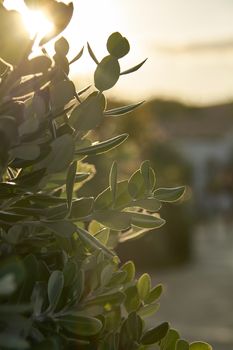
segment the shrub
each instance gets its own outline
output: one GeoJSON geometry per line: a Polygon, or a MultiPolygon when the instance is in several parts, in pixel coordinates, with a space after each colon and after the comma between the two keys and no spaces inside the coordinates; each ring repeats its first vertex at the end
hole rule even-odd
{"type": "MultiPolygon", "coordinates": [[[[0,55],[3,59],[0,90],[1,105],[0,126],[1,139],[0,170],[1,177],[0,190],[1,205],[0,218],[1,227],[0,236],[1,265],[0,270],[0,349],[125,349],[149,349],[151,345],[162,350],[177,349],[206,350],[211,348],[207,344],[195,342],[191,345],[180,339],[179,334],[165,322],[148,330],[144,318],[157,311],[162,290],[161,284],[152,288],[149,274],[144,274],[136,280],[134,264],[130,261],[122,265],[113,250],[117,243],[123,239],[143,235],[148,229],[161,227],[165,222],[157,213],[163,202],[176,200],[185,192],[183,187],[173,189],[155,188],[155,174],[148,161],[143,162],[140,168],[128,180],[117,182],[117,164],[113,163],[110,171],[108,188],[96,197],[79,198],[78,189],[93,175],[94,169],[84,162],[86,155],[103,153],[121,144],[128,136],[124,134],[93,144],[88,138],[88,132],[103,122],[107,118],[119,116],[136,108],[139,104],[108,110],[103,92],[115,85],[120,76],[137,70],[141,64],[124,72],[120,71],[119,59],[129,52],[129,42],[118,33],[111,34],[107,43],[109,54],[99,62],[88,45],[88,49],[97,66],[94,76],[95,91],[83,98],[89,87],[77,92],[73,83],[68,77],[70,65],[80,58],[82,50],[70,63],[67,58],[69,43],[62,37],[55,42],[55,55],[50,59],[42,45],[52,37],[48,36],[40,40],[41,55],[28,60],[33,44],[21,28],[20,17],[16,12],[7,11],[1,4],[0,11],[2,31],[6,36],[0,48],[0,55]]],[[[28,1],[27,6],[43,6],[54,19],[56,35],[64,29],[72,15],[73,6],[53,1],[28,1]]]]}

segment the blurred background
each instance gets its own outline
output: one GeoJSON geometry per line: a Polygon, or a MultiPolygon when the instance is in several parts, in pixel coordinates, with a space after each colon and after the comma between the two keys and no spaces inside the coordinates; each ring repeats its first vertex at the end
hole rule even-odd
{"type": "MultiPolygon", "coordinates": [[[[97,175],[83,191],[91,193],[106,187],[109,168],[115,158],[119,163],[122,179],[132,173],[145,158],[150,160],[156,172],[158,186],[176,186],[185,184],[189,187],[185,198],[180,204],[164,206],[161,215],[168,221],[164,228],[150,233],[141,239],[122,244],[117,248],[122,261],[130,259],[134,260],[139,271],[150,271],[155,283],[162,282],[165,288],[160,310],[150,322],[167,320],[189,340],[201,339],[210,342],[216,350],[232,350],[233,346],[233,172],[233,0],[227,0],[101,0],[80,0],[76,2],[75,18],[65,33],[71,42],[71,57],[88,40],[98,59],[106,54],[105,43],[109,33],[119,31],[128,38],[131,44],[130,54],[121,61],[122,69],[127,69],[148,57],[146,64],[136,73],[122,77],[116,87],[108,93],[109,108],[146,99],[145,104],[130,115],[106,121],[93,137],[104,139],[122,132],[128,132],[130,137],[127,143],[108,155],[108,163],[101,157],[87,159],[96,165],[97,175]]],[[[80,88],[92,82],[95,66],[87,54],[73,68],[72,73],[80,88]]]]}
{"type": "MultiPolygon", "coordinates": [[[[165,205],[160,214],[168,221],[164,228],[151,232],[144,238],[120,245],[118,251],[122,261],[131,259],[135,261],[138,270],[150,272],[155,283],[162,282],[165,288],[160,311],[151,321],[168,320],[188,341],[199,339],[210,342],[215,350],[233,350],[233,168],[233,0],[74,0],[75,8],[74,18],[64,33],[70,44],[70,59],[74,56],[88,40],[98,59],[107,54],[105,44],[110,32],[119,31],[131,42],[131,51],[121,62],[122,71],[148,58],[146,64],[135,74],[122,76],[115,89],[107,93],[109,108],[145,100],[145,104],[133,113],[120,119],[110,119],[92,135],[93,139],[105,139],[127,131],[130,135],[127,143],[104,157],[89,158],[88,162],[96,164],[97,175],[82,191],[86,194],[92,194],[107,187],[108,174],[112,161],[116,159],[119,163],[121,179],[128,177],[140,164],[142,160],[149,159],[156,172],[158,186],[172,186],[187,185],[187,192],[183,201],[175,205],[165,205]]],[[[92,82],[95,65],[85,50],[83,57],[72,67],[72,76],[79,90],[92,82]]],[[[22,1],[5,0],[8,5],[21,6],[22,1]]]]}

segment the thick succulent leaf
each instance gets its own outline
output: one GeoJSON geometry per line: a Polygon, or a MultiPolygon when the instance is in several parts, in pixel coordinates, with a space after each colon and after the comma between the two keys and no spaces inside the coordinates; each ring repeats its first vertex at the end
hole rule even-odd
{"type": "Polygon", "coordinates": [[[144,179],[145,185],[148,193],[150,193],[153,191],[155,184],[155,175],[154,170],[150,167],[150,163],[149,161],[145,161],[141,164],[140,171],[144,179]]]}
{"type": "Polygon", "coordinates": [[[92,249],[97,250],[102,250],[105,255],[109,258],[111,258],[115,256],[116,255],[112,252],[97,239],[93,236],[87,231],[79,227],[77,227],[77,231],[79,236],[84,243],[89,247],[92,249]]]}
{"type": "Polygon", "coordinates": [[[66,104],[67,104],[74,98],[75,94],[75,87],[73,83],[69,80],[62,80],[57,82],[50,85],[50,93],[51,107],[53,111],[54,112],[59,110],[63,110],[66,104]]]}
{"type": "Polygon", "coordinates": [[[140,316],[135,312],[131,312],[128,316],[128,318],[126,322],[127,332],[128,330],[129,336],[130,338],[138,342],[139,342],[140,339],[142,335],[143,327],[143,322],[140,316]]]}
{"type": "Polygon", "coordinates": [[[134,280],[135,276],[135,266],[133,262],[131,261],[126,262],[122,267],[121,267],[123,271],[125,271],[127,274],[127,278],[126,276],[125,282],[130,282],[134,280]]]}
{"type": "Polygon", "coordinates": [[[133,213],[132,211],[132,225],[143,228],[151,229],[154,228],[159,228],[165,224],[165,220],[158,217],[152,215],[148,215],[139,213],[133,213]]]}
{"type": "Polygon", "coordinates": [[[136,286],[130,286],[125,292],[126,298],[124,304],[126,309],[129,313],[138,310],[141,304],[140,297],[139,299],[138,291],[136,286]]]}
{"type": "Polygon", "coordinates": [[[140,106],[145,102],[143,101],[138,103],[125,106],[114,108],[115,109],[106,110],[104,113],[105,116],[120,116],[129,113],[134,110],[140,106]]]}
{"type": "Polygon", "coordinates": [[[147,60],[147,59],[143,60],[142,62],[135,66],[120,73],[120,75],[124,75],[132,73],[136,71],[142,67],[143,65],[147,60]]]}
{"type": "Polygon", "coordinates": [[[68,167],[71,162],[73,158],[75,148],[74,143],[73,137],[69,134],[65,134],[55,139],[50,143],[51,151],[47,157],[40,162],[41,163],[36,164],[36,167],[45,168],[46,168],[47,173],[57,173],[63,171],[68,167]]]}
{"type": "Polygon", "coordinates": [[[109,177],[109,186],[112,193],[113,201],[114,202],[115,202],[117,186],[117,163],[115,162],[113,162],[110,172],[109,177]]]}
{"type": "Polygon", "coordinates": [[[183,186],[179,187],[173,188],[159,188],[154,191],[154,197],[160,201],[163,202],[175,202],[182,198],[185,192],[185,187],[183,186]]]}
{"type": "Polygon", "coordinates": [[[128,189],[129,193],[133,199],[139,199],[144,197],[145,196],[146,188],[144,179],[139,169],[131,176],[130,180],[129,178],[128,189]]]}
{"type": "Polygon", "coordinates": [[[75,62],[81,58],[83,54],[84,48],[83,46],[82,48],[78,54],[68,63],[71,64],[75,62]]]}
{"type": "Polygon", "coordinates": [[[151,303],[153,304],[146,305],[140,308],[138,312],[138,315],[142,317],[143,319],[149,317],[150,317],[156,313],[159,309],[160,305],[159,303],[151,303]]]}
{"type": "Polygon", "coordinates": [[[199,342],[201,341],[197,342],[194,342],[190,344],[189,349],[192,350],[212,350],[212,346],[207,343],[203,342],[199,342]]]}
{"type": "Polygon", "coordinates": [[[91,146],[79,149],[75,151],[75,154],[82,155],[87,155],[100,154],[108,151],[118,146],[122,143],[128,138],[128,134],[124,134],[117,136],[107,140],[106,141],[98,142],[93,143],[91,146]]]}
{"type": "Polygon", "coordinates": [[[163,286],[160,284],[155,287],[151,289],[150,293],[146,296],[145,300],[144,300],[146,304],[150,304],[157,300],[161,295],[163,291],[163,286]]]}
{"type": "Polygon", "coordinates": [[[80,131],[88,131],[93,129],[99,125],[102,122],[103,118],[103,113],[101,103],[102,97],[103,96],[99,95],[92,94],[87,97],[87,99],[75,108],[74,109],[71,114],[69,119],[69,123],[73,126],[75,130],[80,131]]]}
{"type": "Polygon", "coordinates": [[[48,284],[48,297],[50,305],[50,310],[55,310],[61,296],[64,285],[64,276],[62,271],[53,271],[49,279],[48,284]]]}
{"type": "Polygon", "coordinates": [[[188,342],[182,339],[179,339],[176,343],[176,345],[175,350],[188,350],[190,349],[189,344],[188,342]]]}
{"type": "Polygon", "coordinates": [[[52,61],[49,57],[44,55],[40,55],[32,58],[27,61],[27,63],[22,70],[22,74],[27,75],[40,73],[44,73],[48,71],[51,67],[52,65],[52,61]]]}
{"type": "Polygon", "coordinates": [[[67,200],[68,212],[70,212],[71,211],[72,203],[73,190],[75,182],[76,175],[77,163],[78,162],[72,162],[70,166],[69,167],[66,180],[66,188],[67,200]]]}
{"type": "Polygon", "coordinates": [[[97,65],[99,64],[99,62],[94,53],[89,43],[87,41],[87,45],[88,51],[90,56],[97,65]]]}
{"type": "Polygon", "coordinates": [[[46,6],[42,8],[43,10],[54,25],[54,30],[53,30],[41,39],[40,44],[41,45],[43,45],[54,37],[56,36],[64,30],[69,23],[72,17],[73,11],[73,3],[71,2],[67,5],[62,2],[53,1],[49,1],[46,5],[46,6]]]}
{"type": "Polygon", "coordinates": [[[95,87],[100,91],[108,90],[114,86],[118,80],[120,75],[120,67],[118,61],[115,57],[110,56],[106,56],[98,65],[95,71],[94,76],[95,87]]]}
{"type": "Polygon", "coordinates": [[[70,221],[66,220],[60,220],[58,221],[41,221],[41,225],[42,225],[47,228],[54,233],[54,234],[64,238],[71,238],[74,233],[75,233],[77,229],[75,225],[70,221]]]}
{"type": "Polygon", "coordinates": [[[103,306],[107,304],[110,305],[121,305],[125,298],[125,295],[121,292],[112,292],[114,293],[109,293],[103,294],[89,300],[88,300],[87,304],[88,306],[95,305],[101,305],[103,306]]]}
{"type": "Polygon", "coordinates": [[[147,272],[146,274],[145,272],[138,280],[137,283],[138,294],[140,298],[144,301],[148,296],[150,292],[151,288],[151,279],[147,272]]]}
{"type": "Polygon", "coordinates": [[[11,149],[10,154],[13,158],[19,158],[25,160],[33,160],[37,159],[40,155],[40,147],[37,145],[33,143],[25,143],[11,149]]]}
{"type": "Polygon", "coordinates": [[[144,345],[148,345],[157,343],[163,339],[166,335],[169,329],[169,324],[166,322],[165,322],[160,325],[147,331],[143,336],[141,340],[141,343],[144,345]]]}
{"type": "Polygon", "coordinates": [[[119,231],[124,230],[130,227],[131,223],[131,214],[126,212],[122,212],[111,210],[105,210],[100,211],[96,211],[94,214],[93,212],[93,217],[94,219],[110,229],[119,231]]]}
{"type": "Polygon", "coordinates": [[[129,52],[130,48],[129,41],[118,32],[115,32],[110,35],[107,42],[107,49],[110,54],[118,59],[119,59],[125,56],[129,52]]]}
{"type": "Polygon", "coordinates": [[[85,316],[76,315],[70,314],[72,315],[68,315],[60,317],[59,316],[58,322],[63,328],[72,333],[78,336],[82,336],[89,337],[93,336],[99,333],[102,327],[102,324],[100,320],[96,318],[85,316]]]}
{"type": "Polygon", "coordinates": [[[161,208],[161,204],[157,199],[153,198],[150,198],[146,199],[141,199],[132,201],[130,206],[133,206],[142,208],[152,212],[157,212],[161,208]]]}
{"type": "Polygon", "coordinates": [[[20,186],[23,187],[33,188],[34,186],[38,186],[40,181],[41,181],[45,174],[46,170],[44,168],[42,169],[36,170],[29,173],[23,174],[20,173],[14,180],[15,183],[20,186]]]}
{"type": "Polygon", "coordinates": [[[160,347],[161,345],[161,350],[175,350],[176,343],[180,337],[178,332],[174,329],[169,329],[169,330],[164,338],[161,342],[160,347]]]}
{"type": "Polygon", "coordinates": [[[7,62],[13,65],[17,65],[22,59],[25,55],[29,54],[28,50],[30,47],[30,42],[31,42],[28,31],[27,31],[23,22],[23,19],[19,12],[15,11],[7,11],[3,5],[0,5],[0,16],[1,20],[0,27],[1,34],[0,49],[0,57],[7,62]]]}
{"type": "Polygon", "coordinates": [[[66,56],[68,54],[69,50],[69,44],[67,40],[63,37],[59,38],[55,43],[54,46],[56,54],[58,54],[62,56],[66,56]]]}

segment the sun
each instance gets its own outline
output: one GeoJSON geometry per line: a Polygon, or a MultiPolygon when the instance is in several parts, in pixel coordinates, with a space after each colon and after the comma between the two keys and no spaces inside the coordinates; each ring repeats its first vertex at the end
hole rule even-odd
{"type": "Polygon", "coordinates": [[[22,16],[25,26],[27,29],[29,33],[31,38],[37,37],[39,39],[37,40],[42,39],[45,35],[50,33],[53,31],[54,27],[53,23],[50,21],[48,19],[44,13],[40,11],[35,11],[26,9],[26,10],[22,12],[22,16]]]}
{"type": "Polygon", "coordinates": [[[39,11],[37,11],[27,10],[22,13],[23,20],[26,27],[29,33],[31,38],[35,38],[33,37],[37,36],[40,38],[44,37],[47,34],[53,31],[54,27],[53,23],[47,19],[43,12],[39,11]]]}
{"type": "Polygon", "coordinates": [[[15,1],[9,0],[5,0],[4,2],[4,6],[8,9],[14,9],[20,12],[22,16],[23,20],[25,26],[28,31],[31,38],[37,37],[38,40],[45,36],[47,34],[53,31],[54,27],[53,23],[49,20],[43,12],[39,11],[35,11],[28,9],[28,8],[23,1],[18,0],[17,2],[15,1]]]}

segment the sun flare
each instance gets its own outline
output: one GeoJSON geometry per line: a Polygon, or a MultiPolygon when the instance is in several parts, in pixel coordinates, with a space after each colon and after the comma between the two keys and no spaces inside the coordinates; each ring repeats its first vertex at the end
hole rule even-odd
{"type": "Polygon", "coordinates": [[[29,33],[31,38],[33,38],[36,36],[40,39],[44,36],[49,33],[54,29],[54,25],[53,24],[46,16],[43,12],[39,11],[35,11],[31,10],[26,6],[24,2],[19,0],[20,1],[5,0],[4,5],[7,9],[11,10],[12,9],[16,10],[20,12],[22,16],[24,24],[29,33]]]}
{"type": "Polygon", "coordinates": [[[37,11],[25,10],[22,14],[23,20],[26,27],[29,33],[31,38],[33,38],[37,36],[41,38],[52,31],[54,27],[52,22],[48,20],[43,12],[37,11]]]}

